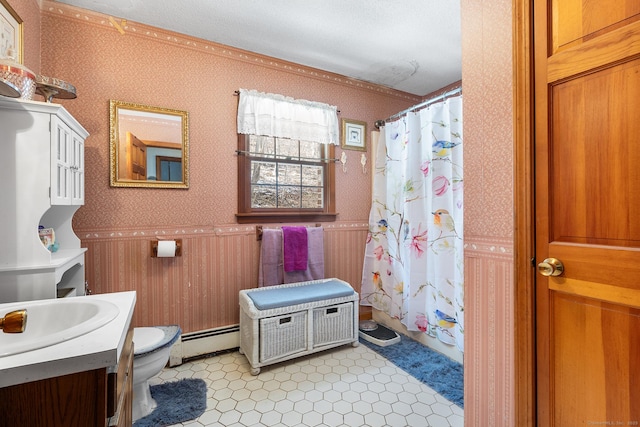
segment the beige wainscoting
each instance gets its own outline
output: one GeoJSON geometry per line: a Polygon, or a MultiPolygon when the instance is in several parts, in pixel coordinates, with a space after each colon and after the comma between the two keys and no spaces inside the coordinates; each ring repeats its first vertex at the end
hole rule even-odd
{"type": "Polygon", "coordinates": [[[513,240],[506,238],[481,238],[465,237],[465,341],[464,374],[465,426],[513,426],[515,418],[513,403],[514,393],[514,318],[513,307],[514,303],[513,268],[514,261],[513,240]]]}
{"type": "MultiPolygon", "coordinates": [[[[256,287],[257,283],[260,242],[256,238],[255,226],[233,225],[217,227],[175,227],[164,229],[111,229],[76,231],[84,247],[88,248],[86,256],[86,279],[90,290],[94,293],[118,292],[128,290],[137,290],[137,302],[133,322],[134,326],[148,326],[170,324],[179,324],[185,333],[239,324],[239,290],[256,287]],[[150,241],[159,239],[182,239],[182,256],[173,258],[151,258],[150,241]]],[[[325,226],[325,276],[339,278],[348,282],[359,292],[361,280],[363,258],[368,225],[361,222],[336,222],[325,226]]]]}

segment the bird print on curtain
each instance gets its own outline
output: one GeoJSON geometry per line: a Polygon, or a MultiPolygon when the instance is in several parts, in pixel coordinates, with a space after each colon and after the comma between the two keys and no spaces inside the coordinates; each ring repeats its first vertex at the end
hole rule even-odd
{"type": "Polygon", "coordinates": [[[458,96],[409,114],[396,121],[386,124],[381,130],[380,142],[377,148],[373,193],[365,255],[361,293],[361,304],[372,306],[399,320],[411,331],[422,331],[464,351],[463,216],[462,97],[458,96]]]}

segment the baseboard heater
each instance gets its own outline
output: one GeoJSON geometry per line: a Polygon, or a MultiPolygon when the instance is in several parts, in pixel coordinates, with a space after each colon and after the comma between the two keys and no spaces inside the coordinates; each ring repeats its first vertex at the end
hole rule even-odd
{"type": "Polygon", "coordinates": [[[182,335],[180,340],[177,341],[172,348],[169,361],[170,368],[181,364],[186,360],[229,350],[234,349],[239,347],[239,325],[231,325],[224,327],[187,333],[182,335]]]}

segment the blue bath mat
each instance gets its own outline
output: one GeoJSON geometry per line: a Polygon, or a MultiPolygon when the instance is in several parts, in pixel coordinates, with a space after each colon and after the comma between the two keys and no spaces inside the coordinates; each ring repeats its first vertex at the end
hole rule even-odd
{"type": "Polygon", "coordinates": [[[387,346],[379,346],[363,339],[359,341],[378,353],[403,370],[430,387],[438,393],[463,409],[463,365],[433,350],[419,342],[400,334],[401,339],[399,343],[387,346]]]}
{"type": "Polygon", "coordinates": [[[206,396],[207,386],[204,380],[188,378],[176,381],[155,385],[150,387],[151,394],[158,404],[157,408],[150,414],[140,419],[133,424],[134,427],[153,427],[166,426],[179,423],[197,418],[206,410],[206,396]]]}

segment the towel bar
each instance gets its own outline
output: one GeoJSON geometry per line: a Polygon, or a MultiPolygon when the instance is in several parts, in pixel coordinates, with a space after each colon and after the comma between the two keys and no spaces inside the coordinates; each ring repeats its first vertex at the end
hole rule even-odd
{"type": "MultiPolygon", "coordinates": [[[[263,230],[263,226],[261,225],[257,225],[256,228],[256,239],[257,241],[261,241],[262,239],[263,230]]],[[[322,225],[318,223],[314,225],[316,226],[314,227],[321,227],[322,225]]]]}

